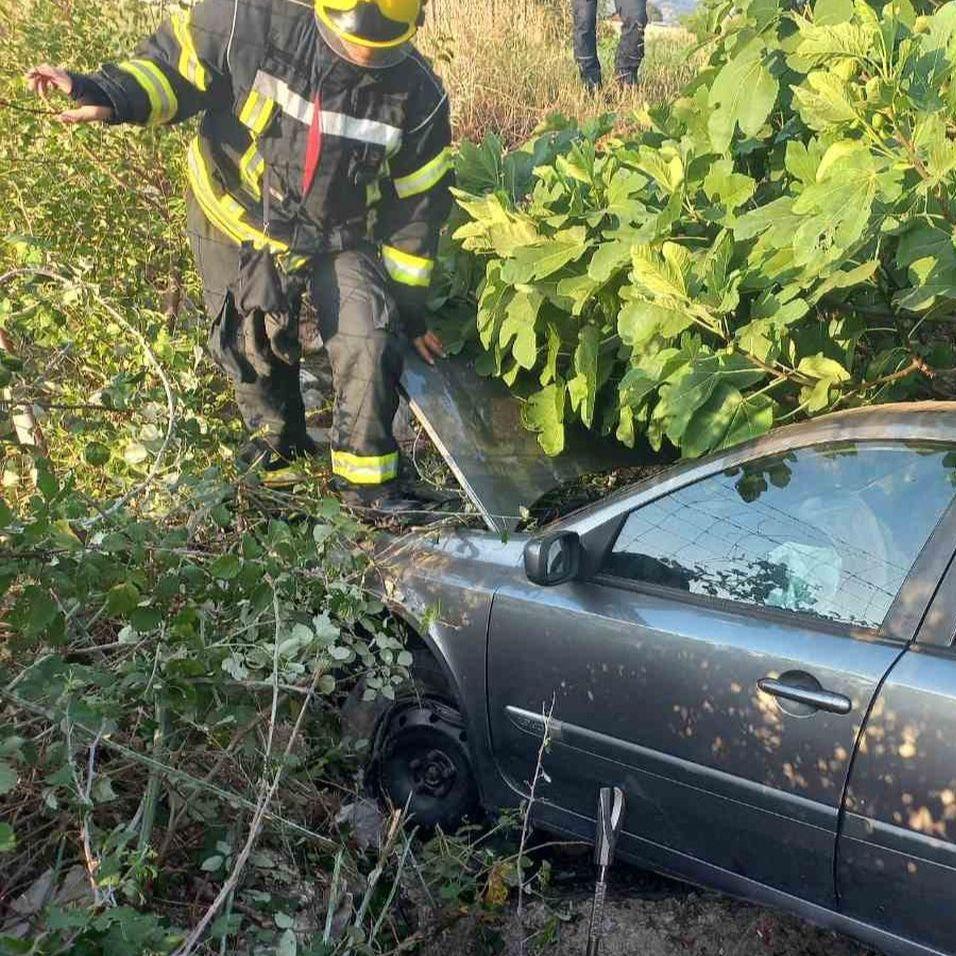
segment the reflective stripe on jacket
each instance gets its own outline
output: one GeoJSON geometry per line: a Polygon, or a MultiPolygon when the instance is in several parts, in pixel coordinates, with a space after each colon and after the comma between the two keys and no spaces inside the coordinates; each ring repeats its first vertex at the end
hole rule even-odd
{"type": "Polygon", "coordinates": [[[106,65],[91,78],[112,101],[116,121],[147,125],[173,123],[203,113],[198,136],[190,145],[187,168],[192,189],[207,218],[232,239],[296,256],[352,248],[369,235],[377,241],[401,309],[414,313],[422,304],[431,274],[439,231],[451,208],[449,188],[453,166],[448,101],[443,87],[425,60],[412,48],[399,64],[377,69],[355,66],[333,53],[320,34],[312,5],[298,0],[202,0],[190,10],[174,13],[128,61],[106,65]],[[322,146],[312,183],[304,200],[301,193],[308,140],[318,109],[322,146]],[[269,167],[270,217],[268,236],[262,228],[262,174],[269,167]]]}

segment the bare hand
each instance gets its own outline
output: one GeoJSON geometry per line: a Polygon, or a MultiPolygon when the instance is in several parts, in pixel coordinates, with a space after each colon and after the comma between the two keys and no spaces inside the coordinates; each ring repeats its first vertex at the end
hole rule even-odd
{"type": "MultiPolygon", "coordinates": [[[[26,76],[28,90],[45,98],[51,90],[55,89],[66,95],[72,92],[72,80],[64,70],[45,64],[30,69],[26,76]]],[[[108,106],[99,106],[81,102],[78,106],[61,112],[58,118],[65,123],[85,123],[111,120],[114,111],[108,106]]]]}
{"type": "Polygon", "coordinates": [[[442,341],[434,332],[429,331],[424,334],[413,339],[412,343],[418,353],[427,364],[434,366],[436,358],[445,358],[446,355],[442,341]]]}

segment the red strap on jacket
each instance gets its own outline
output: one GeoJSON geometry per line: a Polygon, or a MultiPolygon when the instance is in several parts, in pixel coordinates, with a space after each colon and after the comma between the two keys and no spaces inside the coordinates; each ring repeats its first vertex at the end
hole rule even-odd
{"type": "Polygon", "coordinates": [[[312,121],[309,130],[303,174],[301,195],[305,198],[312,186],[321,155],[322,147],[322,121],[321,94],[317,93],[314,100],[312,121]]]}

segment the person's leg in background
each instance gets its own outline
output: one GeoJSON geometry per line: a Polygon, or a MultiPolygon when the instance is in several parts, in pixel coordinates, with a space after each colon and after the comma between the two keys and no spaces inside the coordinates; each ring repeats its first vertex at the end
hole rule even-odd
{"type": "Polygon", "coordinates": [[[398,332],[398,310],[388,291],[386,274],[373,247],[367,247],[318,257],[312,272],[311,297],[317,313],[320,332],[331,364],[335,396],[331,437],[332,470],[344,501],[352,506],[379,508],[389,499],[398,500],[399,450],[392,433],[392,424],[399,402],[398,387],[402,369],[402,345],[398,332]]]}
{"type": "Polygon", "coordinates": [[[235,307],[230,289],[237,276],[239,265],[239,247],[208,222],[191,193],[187,198],[187,222],[190,242],[203,284],[204,306],[211,323],[208,345],[211,356],[232,382],[238,406],[246,427],[262,438],[250,450],[248,457],[262,458],[267,470],[279,468],[289,459],[304,454],[313,454],[316,448],[307,435],[304,409],[299,382],[298,362],[283,361],[273,350],[264,316],[260,313],[241,315],[235,307]]]}
{"type": "Polygon", "coordinates": [[[616,8],[622,22],[622,32],[615,60],[615,80],[624,85],[634,85],[637,80],[637,74],[644,56],[645,40],[645,30],[647,22],[647,0],[615,0],[616,8]]]}
{"type": "Polygon", "coordinates": [[[600,86],[602,81],[601,68],[597,50],[597,26],[598,0],[572,0],[573,26],[573,51],[583,81],[588,88],[594,89],[600,86]]]}

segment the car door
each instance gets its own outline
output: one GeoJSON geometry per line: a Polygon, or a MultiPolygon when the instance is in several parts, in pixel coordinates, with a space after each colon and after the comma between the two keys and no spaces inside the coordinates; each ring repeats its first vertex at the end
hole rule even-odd
{"type": "Polygon", "coordinates": [[[588,579],[544,589],[516,576],[497,592],[491,612],[488,664],[490,732],[502,774],[522,793],[532,778],[542,736],[547,731],[539,812],[574,831],[593,816],[599,786],[619,783],[628,792],[624,847],[656,866],[709,880],[720,870],[832,907],[834,850],[841,799],[857,737],[874,694],[916,627],[910,600],[897,597],[930,534],[954,496],[946,448],[891,442],[840,443],[789,451],[711,471],[700,467],[684,480],[604,511],[601,524],[586,516],[568,527],[583,530],[588,564],[598,568],[588,579]]]}
{"type": "MultiPolygon", "coordinates": [[[[870,713],[851,772],[837,852],[837,885],[842,912],[882,930],[944,952],[956,951],[956,650],[956,563],[952,564],[913,643],[886,677],[870,713]]],[[[950,532],[943,546],[952,554],[955,538],[950,532]]]]}

